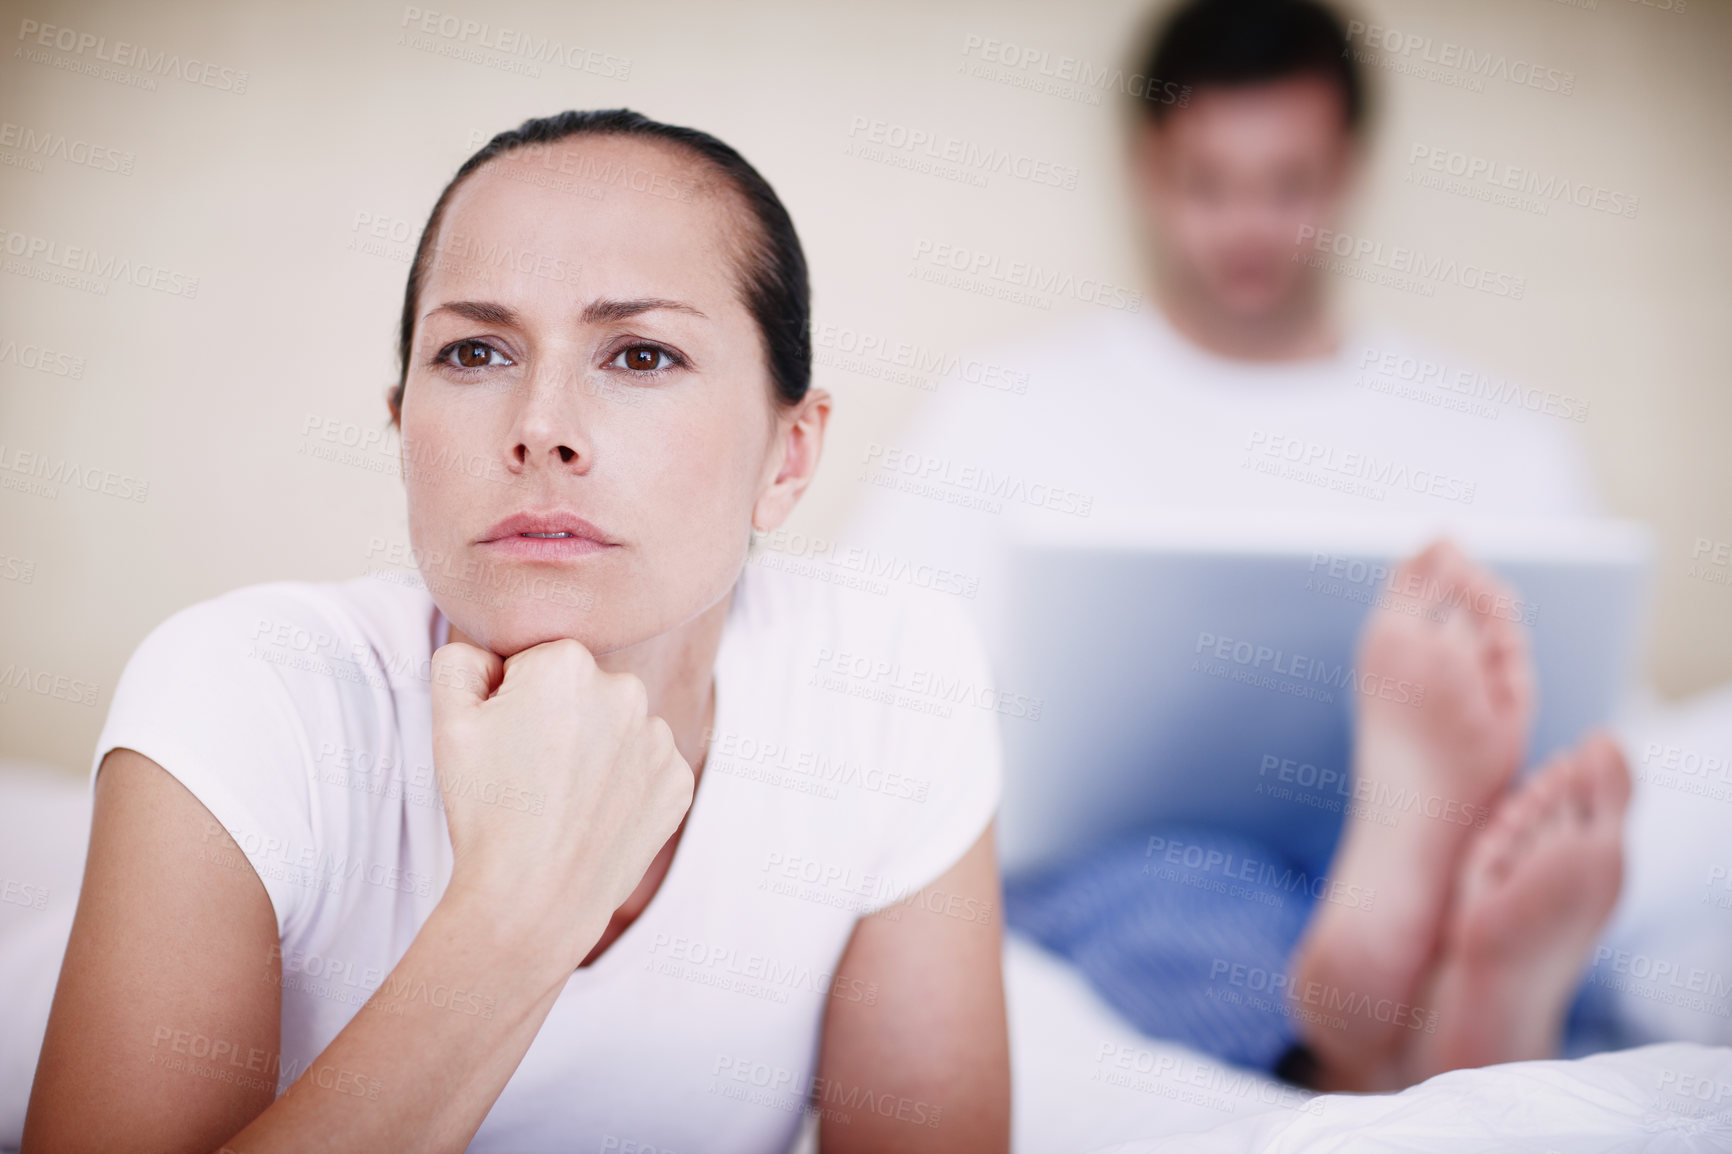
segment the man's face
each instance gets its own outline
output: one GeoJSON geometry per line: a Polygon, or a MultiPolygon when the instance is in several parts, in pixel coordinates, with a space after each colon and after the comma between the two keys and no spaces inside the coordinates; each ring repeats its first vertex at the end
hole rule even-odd
{"type": "Polygon", "coordinates": [[[1300,261],[1302,228],[1333,228],[1345,196],[1354,161],[1353,141],[1346,128],[1341,91],[1325,77],[1299,77],[1268,84],[1199,88],[1186,107],[1173,110],[1162,124],[1139,128],[1135,162],[1139,203],[1153,229],[1171,286],[1212,310],[1246,323],[1281,313],[1304,293],[1311,270],[1300,261]]]}

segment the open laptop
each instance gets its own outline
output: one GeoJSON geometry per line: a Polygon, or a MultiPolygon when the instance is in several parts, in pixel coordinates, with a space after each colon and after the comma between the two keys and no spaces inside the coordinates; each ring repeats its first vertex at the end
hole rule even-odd
{"type": "MultiPolygon", "coordinates": [[[[1344,814],[1357,803],[1371,820],[1429,800],[1356,796],[1349,769],[1351,724],[1357,695],[1376,692],[1398,699],[1417,688],[1373,683],[1354,667],[1360,628],[1401,561],[1441,534],[1410,525],[1197,516],[1115,533],[1094,525],[1022,540],[1010,550],[1011,583],[992,642],[1001,687],[1038,702],[1038,717],[1003,719],[1006,779],[997,840],[1004,869],[1012,876],[1057,863],[1106,839],[1177,821],[1253,835],[1312,871],[1325,868],[1344,814]]],[[[1513,585],[1515,596],[1490,608],[1529,629],[1539,686],[1529,765],[1611,718],[1631,683],[1640,648],[1650,543],[1644,529],[1622,521],[1482,524],[1454,528],[1447,535],[1513,585]]]]}

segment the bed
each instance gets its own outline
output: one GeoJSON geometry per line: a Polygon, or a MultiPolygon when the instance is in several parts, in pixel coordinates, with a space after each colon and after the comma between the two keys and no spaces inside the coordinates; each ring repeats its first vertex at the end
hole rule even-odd
{"type": "MultiPolygon", "coordinates": [[[[1005,968],[1014,1080],[1014,1147],[1021,1154],[1190,1152],[1380,1151],[1732,1151],[1732,760],[1732,686],[1678,707],[1648,710],[1619,727],[1637,781],[1627,832],[1628,860],[1625,893],[1587,973],[1616,1031],[1603,1041],[1621,1048],[1572,1060],[1520,1063],[1443,1075],[1398,1095],[1312,1095],[1181,1047],[1143,1036],[1106,1005],[1069,964],[1014,936],[1006,942],[1005,968]]],[[[54,980],[72,915],[88,830],[84,781],[33,766],[0,764],[0,929],[0,1151],[16,1148],[54,980]]],[[[809,1130],[795,1148],[801,1154],[814,1146],[809,1130]]]]}

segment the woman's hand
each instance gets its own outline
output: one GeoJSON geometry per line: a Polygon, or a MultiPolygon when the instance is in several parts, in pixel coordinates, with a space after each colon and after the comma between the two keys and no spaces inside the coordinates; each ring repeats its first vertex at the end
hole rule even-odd
{"type": "Polygon", "coordinates": [[[637,676],[600,670],[587,648],[572,639],[535,645],[506,659],[464,642],[449,643],[433,654],[433,750],[455,856],[450,890],[521,914],[523,930],[554,949],[570,973],[598,940],[614,910],[626,901],[691,806],[695,778],[662,718],[647,715],[647,690],[637,676]]]}

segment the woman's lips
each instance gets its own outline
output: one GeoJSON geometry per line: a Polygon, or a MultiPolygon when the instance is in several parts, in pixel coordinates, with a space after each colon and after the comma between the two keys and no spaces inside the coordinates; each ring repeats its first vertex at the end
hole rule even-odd
{"type": "Polygon", "coordinates": [[[529,560],[561,560],[609,550],[618,546],[586,537],[567,535],[555,535],[517,534],[490,539],[479,543],[483,548],[496,555],[529,560]]]}
{"type": "Polygon", "coordinates": [[[618,543],[609,538],[592,524],[567,511],[556,510],[547,512],[519,513],[506,518],[483,533],[476,543],[495,554],[529,560],[560,560],[594,553],[617,547],[618,543]]]}

